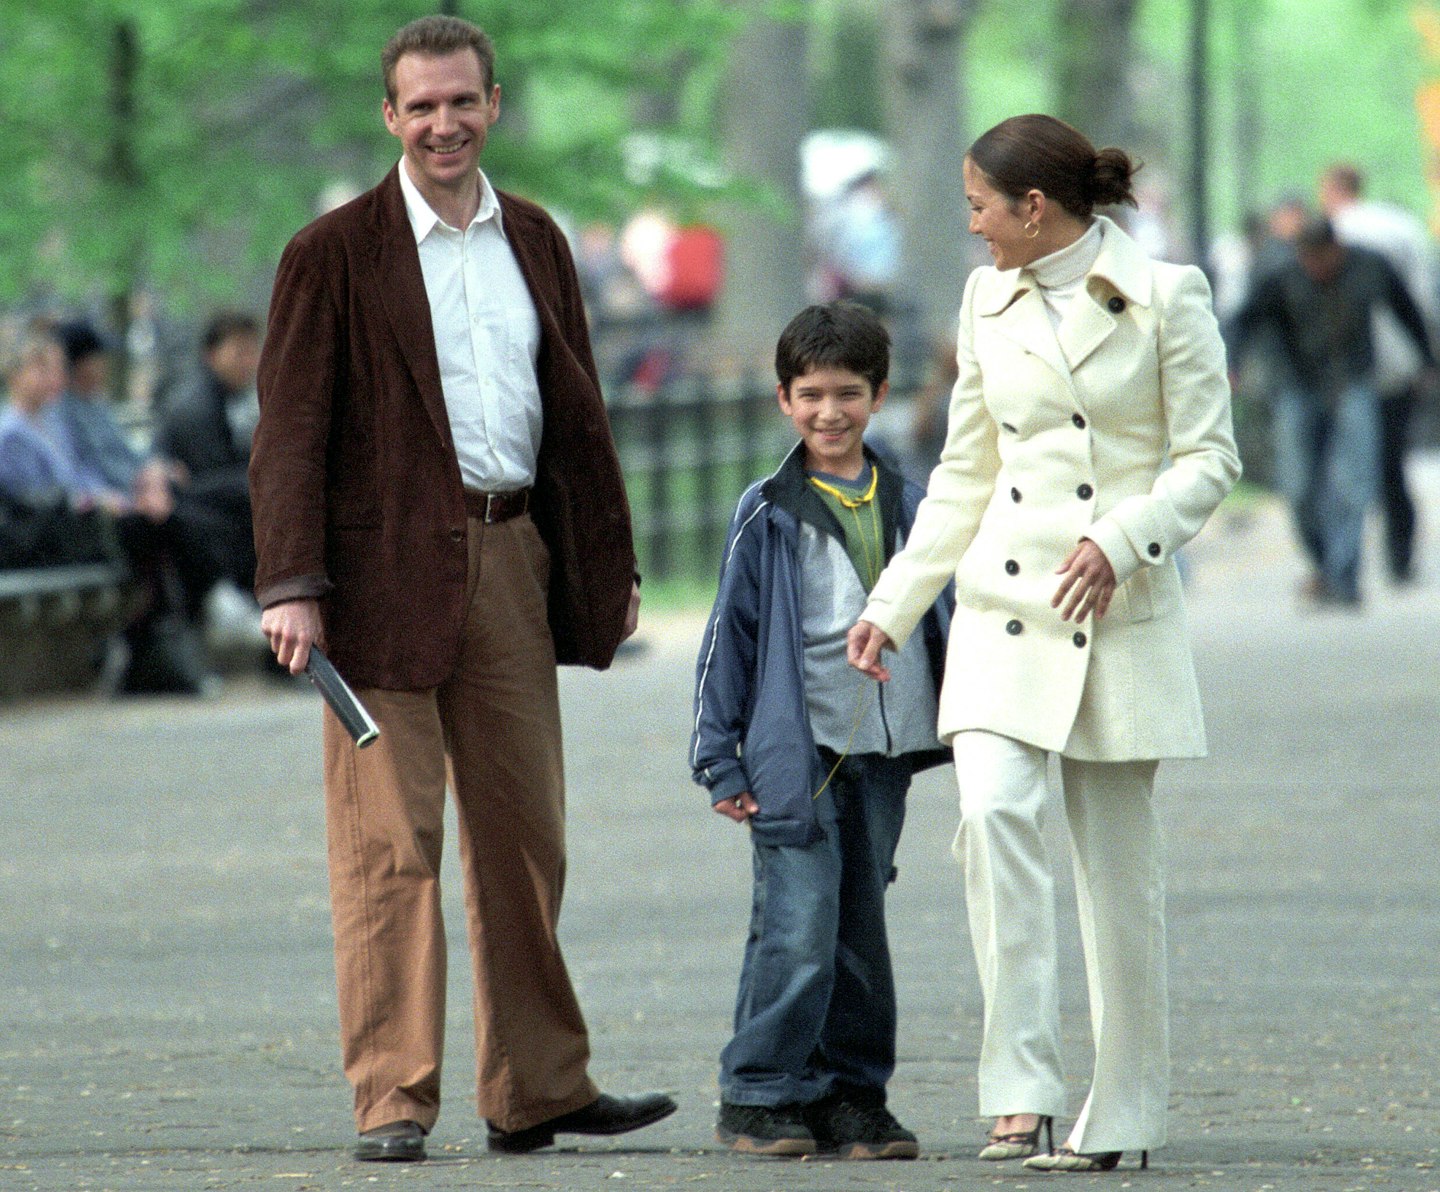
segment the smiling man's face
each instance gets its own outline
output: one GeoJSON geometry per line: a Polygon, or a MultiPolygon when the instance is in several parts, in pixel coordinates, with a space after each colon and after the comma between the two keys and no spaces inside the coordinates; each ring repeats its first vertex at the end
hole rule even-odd
{"type": "Polygon", "coordinates": [[[395,101],[384,100],[383,113],[388,130],[400,139],[409,176],[426,200],[443,193],[457,194],[466,187],[475,187],[478,163],[489,129],[500,116],[500,87],[488,87],[478,55],[468,48],[437,56],[408,52],[395,63],[395,101]]]}

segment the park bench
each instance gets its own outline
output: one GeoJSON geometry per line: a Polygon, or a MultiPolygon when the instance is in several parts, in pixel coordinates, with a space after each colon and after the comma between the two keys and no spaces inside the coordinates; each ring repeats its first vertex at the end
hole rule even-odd
{"type": "Polygon", "coordinates": [[[134,612],[137,593],[124,566],[113,563],[87,563],[0,571],[0,700],[12,700],[22,696],[87,689],[97,681],[103,663],[106,639],[122,627],[134,612]]]}

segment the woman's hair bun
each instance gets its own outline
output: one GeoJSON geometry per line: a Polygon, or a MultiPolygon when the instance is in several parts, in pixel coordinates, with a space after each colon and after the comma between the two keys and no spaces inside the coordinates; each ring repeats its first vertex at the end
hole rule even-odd
{"type": "Polygon", "coordinates": [[[1113,147],[1099,149],[1095,156],[1092,191],[1092,201],[1097,205],[1127,204],[1133,207],[1139,205],[1133,193],[1133,176],[1141,166],[1123,150],[1113,147]]]}

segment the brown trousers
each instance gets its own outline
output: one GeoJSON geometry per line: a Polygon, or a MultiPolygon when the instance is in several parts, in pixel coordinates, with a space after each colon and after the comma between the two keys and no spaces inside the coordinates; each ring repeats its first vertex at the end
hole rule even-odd
{"type": "Polygon", "coordinates": [[[331,895],[344,1070],[355,1091],[357,1130],[411,1118],[428,1131],[438,1116],[445,1013],[446,951],[439,890],[446,777],[455,796],[473,977],[479,1114],[503,1130],[517,1130],[586,1105],[599,1094],[587,1074],[589,1051],[586,1027],[555,935],[565,872],[563,760],[555,658],[546,618],[549,557],[528,515],[497,524],[469,520],[468,608],[461,652],[454,674],[438,689],[413,693],[370,688],[357,692],[381,730],[377,742],[358,751],[327,707],[324,728],[324,763],[331,895]]]}

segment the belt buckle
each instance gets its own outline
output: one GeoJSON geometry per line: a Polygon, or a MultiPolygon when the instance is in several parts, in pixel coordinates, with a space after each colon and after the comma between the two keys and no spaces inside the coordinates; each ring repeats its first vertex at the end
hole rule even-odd
{"type": "Polygon", "coordinates": [[[488,491],[485,495],[484,519],[485,524],[491,524],[494,520],[492,513],[492,505],[494,504],[497,494],[488,491]]]}

